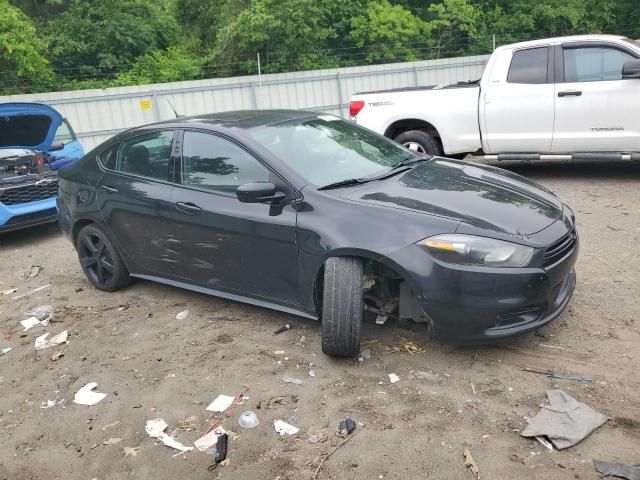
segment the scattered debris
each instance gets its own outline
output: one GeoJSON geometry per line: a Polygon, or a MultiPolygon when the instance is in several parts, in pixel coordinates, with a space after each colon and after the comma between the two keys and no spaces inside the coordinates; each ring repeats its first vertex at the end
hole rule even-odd
{"type": "Polygon", "coordinates": [[[425,380],[434,382],[438,380],[439,378],[438,374],[434,374],[429,372],[423,371],[418,371],[414,373],[415,378],[421,380],[425,380]]]}
{"type": "Polygon", "coordinates": [[[23,331],[27,331],[36,326],[37,325],[43,326],[47,326],[48,324],[48,319],[44,321],[40,321],[37,317],[33,316],[25,320],[20,321],[20,324],[24,327],[23,331]]]}
{"type": "Polygon", "coordinates": [[[132,457],[136,457],[137,456],[137,452],[139,449],[139,447],[122,447],[123,452],[125,457],[132,456],[132,457]]]}
{"type": "Polygon", "coordinates": [[[83,405],[87,405],[91,406],[96,404],[105,398],[107,394],[92,391],[97,387],[97,382],[90,382],[82,387],[75,395],[73,402],[77,404],[83,405]]]}
{"type": "Polygon", "coordinates": [[[216,445],[220,436],[226,434],[225,430],[221,427],[217,427],[198,439],[194,442],[194,446],[201,452],[205,452],[216,445]]]}
{"type": "Polygon", "coordinates": [[[162,419],[155,419],[146,421],[145,430],[150,437],[160,440],[164,445],[177,450],[183,453],[193,450],[194,447],[188,447],[184,445],[165,433],[163,432],[168,428],[168,424],[162,419]]]}
{"type": "Polygon", "coordinates": [[[32,290],[21,295],[15,296],[11,298],[14,300],[18,300],[31,295],[39,292],[48,288],[52,286],[51,284],[47,284],[40,287],[38,287],[32,290]]]}
{"type": "Polygon", "coordinates": [[[290,323],[286,323],[273,332],[273,335],[277,335],[282,333],[286,331],[291,329],[291,325],[290,323]]]}
{"type": "Polygon", "coordinates": [[[298,395],[288,395],[286,396],[279,396],[273,397],[266,402],[265,408],[270,409],[285,405],[292,405],[298,403],[299,399],[298,395]]]}
{"type": "Polygon", "coordinates": [[[405,338],[400,337],[397,344],[391,345],[382,345],[382,349],[389,352],[407,352],[411,354],[419,353],[423,353],[425,351],[423,347],[418,346],[414,341],[410,341],[405,338]]]}
{"type": "Polygon", "coordinates": [[[189,313],[189,311],[188,309],[178,313],[175,318],[178,320],[182,320],[186,319],[189,313]]]}
{"type": "Polygon", "coordinates": [[[119,421],[116,421],[116,422],[109,424],[108,424],[101,428],[102,431],[105,431],[110,428],[118,425],[122,422],[119,421]]]}
{"type": "Polygon", "coordinates": [[[359,355],[359,361],[367,360],[371,358],[371,351],[367,348],[366,348],[362,350],[361,351],[359,355]]]}
{"type": "Polygon", "coordinates": [[[238,419],[238,423],[241,427],[249,429],[254,428],[259,425],[259,420],[257,416],[254,412],[250,411],[246,411],[241,413],[238,419]]]}
{"type": "Polygon", "coordinates": [[[311,369],[310,371],[309,369],[308,375],[311,377],[315,377],[316,375],[315,370],[311,369]]]}
{"type": "Polygon", "coordinates": [[[13,288],[11,289],[5,290],[1,292],[0,291],[0,295],[4,296],[13,294],[13,293],[17,292],[18,289],[17,288],[13,288]]]}
{"type": "Polygon", "coordinates": [[[277,350],[279,351],[274,351],[274,354],[277,355],[284,355],[285,353],[285,351],[283,350],[277,350]]]}
{"type": "Polygon", "coordinates": [[[14,349],[11,347],[7,347],[0,350],[0,356],[4,355],[10,352],[10,351],[14,349]]]}
{"type": "Polygon", "coordinates": [[[26,274],[25,278],[30,279],[28,278],[33,278],[37,277],[40,272],[41,268],[39,265],[33,265],[30,269],[30,271],[26,274]]]}
{"type": "Polygon", "coordinates": [[[115,445],[120,443],[124,440],[122,438],[116,437],[112,437],[108,439],[103,441],[102,443],[105,445],[115,445]]]}
{"type": "Polygon", "coordinates": [[[285,383],[295,384],[299,385],[303,385],[304,383],[304,381],[300,379],[295,378],[285,375],[284,377],[283,375],[282,381],[285,383]]]}
{"type": "Polygon", "coordinates": [[[67,343],[68,339],[68,331],[64,329],[64,331],[54,336],[47,340],[49,333],[44,334],[36,338],[34,346],[36,350],[41,350],[62,344],[63,343],[67,343]]]}
{"type": "Polygon", "coordinates": [[[640,466],[629,466],[618,463],[612,463],[600,460],[593,460],[594,466],[599,473],[604,476],[612,476],[622,478],[628,480],[640,480],[640,466]]]}
{"type": "Polygon", "coordinates": [[[340,421],[339,426],[339,432],[344,435],[346,435],[350,434],[355,430],[356,426],[355,422],[351,419],[350,418],[346,418],[345,420],[340,421]]]}
{"type": "Polygon", "coordinates": [[[60,359],[60,358],[64,356],[64,352],[62,351],[58,351],[53,354],[52,353],[51,359],[52,361],[56,361],[60,359]]]}
{"type": "Polygon", "coordinates": [[[235,397],[224,395],[220,395],[205,409],[213,412],[223,412],[229,408],[234,402],[235,397]]]}
{"type": "Polygon", "coordinates": [[[395,383],[399,381],[400,379],[398,375],[394,373],[393,373],[388,374],[388,375],[390,383],[394,384],[395,383]]]}
{"type": "Polygon", "coordinates": [[[312,479],[315,480],[318,478],[318,475],[323,466],[330,456],[334,454],[337,450],[349,441],[356,436],[355,434],[353,435],[349,435],[345,438],[335,447],[326,455],[320,460],[318,465],[313,475],[312,479]]]}
{"type": "Polygon", "coordinates": [[[65,400],[63,399],[59,401],[58,402],[57,398],[54,400],[47,400],[46,402],[42,402],[40,409],[45,409],[50,408],[62,403],[65,400]]]}
{"type": "Polygon", "coordinates": [[[473,474],[477,480],[480,480],[480,471],[478,466],[476,462],[470,452],[466,447],[464,450],[464,466],[468,468],[473,474]]]}
{"type": "Polygon", "coordinates": [[[528,427],[520,434],[525,437],[547,436],[556,448],[561,449],[570,447],[578,443],[607,421],[606,417],[585,404],[579,402],[561,390],[548,390],[547,394],[550,405],[544,406],[534,418],[528,420],[528,427]]]}
{"type": "Polygon", "coordinates": [[[553,444],[552,444],[542,436],[538,436],[534,438],[542,445],[550,451],[553,452],[554,450],[553,444]]]}
{"type": "Polygon", "coordinates": [[[290,435],[294,435],[299,432],[299,428],[289,424],[281,420],[274,420],[274,427],[277,433],[279,433],[282,437],[286,434],[290,435]]]}
{"type": "Polygon", "coordinates": [[[218,463],[226,462],[224,466],[227,466],[230,462],[226,459],[228,451],[228,433],[224,433],[219,436],[216,445],[216,449],[215,462],[218,463]]]}
{"type": "Polygon", "coordinates": [[[581,377],[571,376],[559,375],[551,371],[544,371],[527,368],[522,370],[531,373],[541,374],[553,379],[566,380],[584,382],[591,382],[594,380],[588,377],[581,377]]]}
{"type": "Polygon", "coordinates": [[[53,313],[53,307],[49,305],[42,305],[44,306],[39,306],[33,309],[25,314],[35,317],[42,322],[47,321],[47,323],[43,323],[44,327],[48,324],[48,320],[49,320],[53,313]]]}

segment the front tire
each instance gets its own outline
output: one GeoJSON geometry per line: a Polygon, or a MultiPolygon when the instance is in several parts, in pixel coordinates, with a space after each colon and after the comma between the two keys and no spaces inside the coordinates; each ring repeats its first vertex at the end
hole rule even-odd
{"type": "Polygon", "coordinates": [[[397,135],[394,140],[417,154],[424,156],[438,156],[443,154],[442,149],[438,141],[433,136],[426,132],[421,130],[410,130],[397,135]]]}
{"type": "Polygon", "coordinates": [[[323,304],[322,313],[322,351],[326,354],[339,357],[354,357],[360,352],[360,333],[364,307],[362,282],[363,274],[363,266],[361,260],[353,257],[334,257],[326,260],[324,274],[323,304]]]}
{"type": "Polygon", "coordinates": [[[82,269],[90,282],[100,290],[111,292],[119,290],[129,284],[129,273],[117,249],[104,230],[96,224],[91,224],[82,228],[77,236],[76,248],[82,269]]]}

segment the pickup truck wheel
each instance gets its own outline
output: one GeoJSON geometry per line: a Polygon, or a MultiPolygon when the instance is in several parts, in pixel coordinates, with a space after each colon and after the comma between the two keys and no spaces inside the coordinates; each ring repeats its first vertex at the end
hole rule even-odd
{"type": "Polygon", "coordinates": [[[442,150],[437,140],[428,133],[420,130],[409,130],[411,131],[404,132],[396,136],[394,140],[410,150],[411,150],[418,154],[425,156],[438,155],[442,155],[442,150]]]}
{"type": "Polygon", "coordinates": [[[364,306],[362,282],[363,274],[363,266],[361,260],[353,257],[334,257],[326,260],[324,274],[323,304],[322,313],[322,351],[326,354],[339,357],[352,357],[358,354],[360,350],[360,333],[364,306]]]}
{"type": "Polygon", "coordinates": [[[119,290],[129,283],[129,273],[117,249],[103,229],[95,224],[89,224],[81,229],[77,237],[76,248],[82,269],[90,282],[97,288],[101,290],[111,292],[119,290]]]}

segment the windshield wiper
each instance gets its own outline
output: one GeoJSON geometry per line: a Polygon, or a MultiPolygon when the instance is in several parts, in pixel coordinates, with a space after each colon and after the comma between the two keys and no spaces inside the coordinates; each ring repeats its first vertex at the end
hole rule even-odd
{"type": "Polygon", "coordinates": [[[391,166],[392,170],[409,165],[415,163],[429,160],[433,157],[425,157],[416,155],[412,155],[412,156],[406,158],[402,160],[391,166]]]}
{"type": "Polygon", "coordinates": [[[372,180],[366,179],[352,178],[328,184],[318,188],[318,190],[326,190],[348,186],[362,184],[372,180]]]}

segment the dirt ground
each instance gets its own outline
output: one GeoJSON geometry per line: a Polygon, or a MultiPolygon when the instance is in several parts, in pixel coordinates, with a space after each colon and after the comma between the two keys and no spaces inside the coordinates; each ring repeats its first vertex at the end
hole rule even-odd
{"type": "Polygon", "coordinates": [[[429,341],[423,328],[364,326],[364,342],[372,357],[361,360],[336,360],[321,354],[318,322],[139,280],[123,291],[111,294],[95,291],[84,277],[71,244],[51,225],[0,236],[0,291],[17,287],[16,294],[0,296],[0,347],[14,347],[0,359],[0,479],[311,479],[320,458],[340,442],[337,432],[338,422],[347,416],[360,423],[352,437],[326,460],[318,479],[387,478],[474,479],[464,466],[463,451],[467,447],[477,461],[482,479],[597,479],[591,459],[640,464],[640,163],[535,163],[509,165],[510,169],[530,177],[552,189],[576,211],[581,241],[577,288],[566,315],[537,333],[485,347],[445,347],[429,341]],[[536,415],[547,390],[558,387],[611,419],[581,443],[567,450],[552,452],[517,433],[527,425],[523,417],[536,415]],[[224,428],[238,433],[229,440],[229,464],[209,472],[212,455],[195,451],[180,455],[146,435],[145,421],[163,417],[176,439],[191,446],[217,416],[205,408],[219,394],[234,395],[248,389],[248,398],[221,421],[224,428]],[[50,325],[23,332],[19,322],[31,308],[51,304],[56,314],[50,325]],[[74,392],[90,381],[107,397],[93,407],[73,404],[74,392]],[[46,331],[55,334],[68,329],[69,344],[36,352],[34,339],[46,331]],[[594,378],[592,383],[554,380],[522,370],[526,368],[594,378]],[[238,415],[245,410],[257,412],[261,425],[248,431],[237,426],[238,415]],[[273,420],[285,420],[301,429],[297,435],[280,437],[274,430],[273,420]],[[17,300],[13,297],[50,283],[51,287],[17,300]],[[294,328],[276,337],[271,333],[287,321],[294,328]],[[284,374],[304,380],[304,385],[282,383],[284,374]],[[432,379],[416,379],[416,370],[434,373],[432,379]],[[34,264],[42,267],[36,277],[27,278],[34,264]],[[53,399],[65,401],[48,409],[41,406],[53,399]],[[419,352],[397,351],[413,342],[419,352]],[[191,312],[183,321],[174,317],[185,308],[191,312]],[[387,374],[396,373],[401,380],[391,385],[387,374]],[[117,444],[103,444],[111,438],[123,440],[117,444]],[[268,400],[285,395],[283,404],[268,400]],[[65,355],[53,361],[52,354],[62,351],[65,355]]]}

